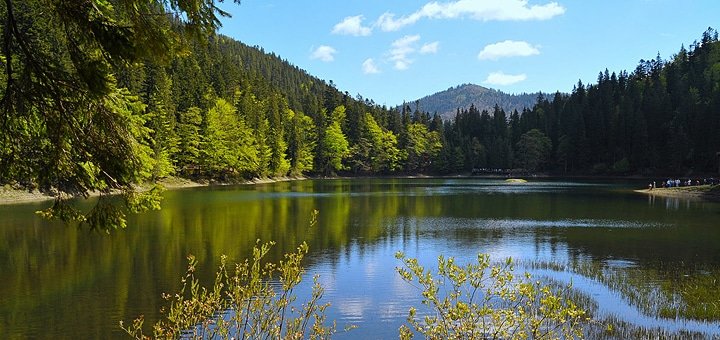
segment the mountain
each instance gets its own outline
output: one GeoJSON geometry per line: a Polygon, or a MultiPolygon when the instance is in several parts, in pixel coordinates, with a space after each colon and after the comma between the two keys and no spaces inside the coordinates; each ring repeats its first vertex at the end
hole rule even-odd
{"type": "Polygon", "coordinates": [[[444,125],[446,147],[438,160],[447,173],[477,169],[501,169],[514,168],[546,170],[560,174],[615,175],[637,174],[646,176],[698,178],[702,176],[715,177],[718,173],[720,145],[720,43],[716,29],[708,28],[699,41],[695,41],[687,48],[683,47],[666,61],[658,55],[650,59],[641,59],[633,71],[611,72],[607,69],[599,73],[596,83],[583,84],[580,80],[569,94],[555,93],[552,98],[543,98],[532,108],[519,115],[498,110],[495,114],[480,111],[476,108],[461,110],[457,117],[444,125]]]}
{"type": "Polygon", "coordinates": [[[540,93],[522,94],[515,95],[473,84],[462,84],[417,100],[421,111],[440,114],[444,120],[449,120],[454,118],[458,108],[463,109],[468,109],[472,104],[481,111],[484,110],[492,111],[493,107],[497,105],[508,113],[515,109],[520,112],[525,108],[532,108],[535,104],[540,93]]]}

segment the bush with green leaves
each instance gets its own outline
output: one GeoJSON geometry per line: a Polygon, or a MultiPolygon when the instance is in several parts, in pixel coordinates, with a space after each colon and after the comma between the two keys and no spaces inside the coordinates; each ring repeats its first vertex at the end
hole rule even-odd
{"type": "MultiPolygon", "coordinates": [[[[439,257],[437,273],[427,270],[414,258],[408,258],[400,251],[395,255],[404,265],[396,269],[404,280],[422,291],[422,304],[427,307],[420,314],[415,307],[410,308],[407,320],[409,326],[403,325],[400,329],[400,339],[409,339],[418,333],[429,339],[560,339],[583,338],[582,323],[588,319],[585,312],[569,299],[565,298],[563,292],[537,281],[533,281],[528,273],[521,277],[515,276],[512,260],[508,258],[503,264],[491,265],[489,255],[479,254],[476,263],[470,263],[463,266],[457,264],[454,258],[439,257]]],[[[566,292],[570,290],[569,286],[564,288],[566,292]]]]}
{"type": "MultiPolygon", "coordinates": [[[[152,338],[163,339],[191,338],[196,339],[216,338],[229,339],[329,339],[335,332],[335,323],[327,325],[325,311],[329,304],[320,302],[324,291],[315,275],[311,295],[307,301],[298,304],[295,290],[305,273],[301,263],[309,248],[304,241],[294,252],[284,255],[284,259],[275,264],[264,259],[274,244],[257,242],[253,249],[252,258],[236,264],[229,271],[226,256],[222,257],[212,288],[202,287],[195,275],[197,260],[192,256],[188,257],[189,263],[187,273],[181,280],[182,288],[178,293],[163,296],[170,304],[165,314],[165,318],[154,325],[152,338]]],[[[143,333],[144,320],[142,315],[127,326],[120,322],[120,326],[131,336],[137,339],[151,339],[143,333]]]]}
{"type": "MultiPolygon", "coordinates": [[[[460,267],[453,258],[439,257],[437,273],[426,270],[418,261],[399,252],[395,255],[404,265],[396,269],[403,279],[421,291],[425,308],[419,313],[415,307],[410,308],[407,323],[399,328],[400,339],[409,339],[419,334],[429,339],[556,339],[583,338],[582,323],[589,320],[585,312],[567,297],[571,286],[556,288],[531,279],[529,273],[517,278],[511,258],[500,264],[492,265],[488,255],[478,254],[477,261],[460,267]]],[[[181,280],[182,288],[178,293],[163,296],[170,304],[164,319],[154,324],[152,338],[161,339],[194,338],[253,339],[328,339],[336,332],[335,323],[327,324],[325,311],[331,304],[319,302],[324,292],[315,275],[311,295],[307,301],[299,303],[294,292],[304,273],[301,263],[309,248],[304,241],[294,252],[287,254],[277,264],[263,261],[274,242],[262,244],[258,241],[253,249],[252,259],[235,264],[233,270],[228,270],[227,259],[223,256],[212,288],[201,287],[195,275],[197,260],[190,255],[187,273],[181,280]]],[[[143,318],[139,317],[129,325],[120,324],[127,333],[137,339],[150,339],[143,332],[143,318]]]]}

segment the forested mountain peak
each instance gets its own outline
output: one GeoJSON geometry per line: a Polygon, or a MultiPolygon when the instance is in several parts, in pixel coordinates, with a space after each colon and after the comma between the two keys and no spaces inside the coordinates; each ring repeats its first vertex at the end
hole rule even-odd
{"type": "Polygon", "coordinates": [[[487,88],[479,85],[467,83],[459,85],[421,98],[416,101],[422,111],[439,114],[445,120],[454,119],[457,109],[469,109],[471,104],[481,111],[485,110],[492,111],[496,104],[507,112],[511,112],[515,110],[522,112],[524,108],[532,108],[535,104],[540,93],[536,93],[508,94],[498,90],[487,88]]]}

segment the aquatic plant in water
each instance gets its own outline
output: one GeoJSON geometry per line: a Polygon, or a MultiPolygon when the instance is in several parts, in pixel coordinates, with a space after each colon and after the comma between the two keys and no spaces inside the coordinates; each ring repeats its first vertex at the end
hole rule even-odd
{"type": "Polygon", "coordinates": [[[595,314],[593,318],[606,327],[600,327],[596,324],[589,324],[584,331],[587,337],[601,339],[652,338],[674,339],[703,338],[715,338],[719,335],[717,318],[718,312],[717,302],[718,298],[716,273],[693,270],[691,274],[685,274],[681,268],[650,269],[631,266],[613,266],[599,261],[572,261],[568,263],[528,261],[522,264],[536,273],[545,273],[546,279],[551,281],[564,277],[567,282],[568,277],[580,284],[575,289],[581,288],[585,293],[592,292],[596,299],[610,299],[610,305],[606,300],[604,306],[591,306],[589,312],[595,314]],[[598,288],[592,285],[602,286],[607,293],[598,295],[598,288]]]}
{"type": "Polygon", "coordinates": [[[616,267],[608,266],[600,262],[576,261],[566,264],[554,262],[534,262],[527,262],[523,265],[533,269],[546,269],[562,272],[570,272],[590,278],[602,283],[609,288],[619,292],[630,303],[648,316],[667,318],[686,318],[691,320],[710,321],[720,321],[720,274],[714,271],[701,271],[693,268],[689,269],[678,268],[652,269],[636,267],[616,267]]]}

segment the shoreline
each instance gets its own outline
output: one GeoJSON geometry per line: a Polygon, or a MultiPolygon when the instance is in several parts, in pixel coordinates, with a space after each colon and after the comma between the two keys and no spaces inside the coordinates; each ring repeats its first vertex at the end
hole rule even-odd
{"type": "MultiPolygon", "coordinates": [[[[284,176],[272,178],[255,178],[245,181],[231,182],[195,181],[180,177],[169,177],[161,179],[156,184],[160,184],[167,190],[173,190],[189,188],[237,185],[250,185],[302,180],[308,179],[308,177],[300,176],[284,176]]],[[[661,197],[694,199],[710,201],[720,201],[720,185],[702,185],[698,186],[645,189],[637,189],[632,192],[653,196],[661,197]]],[[[36,190],[31,191],[13,188],[9,185],[0,186],[0,205],[6,205],[44,202],[54,200],[55,196],[43,193],[36,190]]],[[[481,176],[466,176],[460,175],[448,176],[408,175],[399,178],[471,178],[508,179],[504,176],[489,175],[481,176]]],[[[612,180],[627,179],[640,179],[634,176],[616,177],[570,176],[567,178],[584,179],[608,179],[612,180]]],[[[135,187],[141,191],[150,189],[152,184],[146,183],[135,187]]],[[[356,178],[352,176],[336,176],[334,177],[317,177],[328,179],[356,178]]],[[[544,175],[528,177],[533,178],[547,179],[557,177],[544,175]]],[[[100,192],[90,192],[89,197],[99,196],[100,192]]],[[[385,176],[372,176],[368,178],[381,178],[385,176]]],[[[398,176],[391,176],[397,179],[398,176]]]]}
{"type": "Polygon", "coordinates": [[[632,190],[635,192],[651,196],[673,198],[694,199],[708,201],[720,201],[720,185],[699,185],[695,186],[680,187],[664,188],[644,189],[632,190]]]}
{"type": "MultiPolygon", "coordinates": [[[[186,178],[178,177],[170,177],[164,178],[154,183],[149,183],[138,185],[135,188],[141,191],[148,190],[155,184],[160,184],[167,190],[173,190],[189,188],[236,185],[245,185],[264,184],[308,179],[306,177],[298,176],[284,176],[275,178],[254,178],[250,180],[238,182],[216,182],[210,181],[206,182],[194,181],[186,178]]],[[[44,193],[37,190],[30,191],[26,190],[12,188],[10,185],[0,186],[0,205],[7,205],[33,203],[38,203],[55,200],[56,196],[44,193]]],[[[99,196],[100,192],[94,191],[89,193],[89,197],[99,196]]]]}

